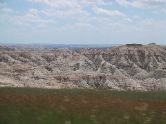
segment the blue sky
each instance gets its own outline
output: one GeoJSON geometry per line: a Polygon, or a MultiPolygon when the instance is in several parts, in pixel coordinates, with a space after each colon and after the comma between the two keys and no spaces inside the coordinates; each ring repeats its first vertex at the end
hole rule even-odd
{"type": "Polygon", "coordinates": [[[159,44],[166,44],[166,0],[0,0],[0,43],[38,43],[71,44],[114,44],[137,43],[145,43],[155,42],[159,44]]]}

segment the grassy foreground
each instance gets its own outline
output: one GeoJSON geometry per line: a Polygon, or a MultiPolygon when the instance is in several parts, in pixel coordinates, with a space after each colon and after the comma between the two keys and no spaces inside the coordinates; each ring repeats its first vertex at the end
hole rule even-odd
{"type": "Polygon", "coordinates": [[[102,90],[76,90],[78,89],[70,90],[53,90],[39,89],[17,88],[0,88],[0,124],[166,124],[166,92],[121,92],[102,90]]]}

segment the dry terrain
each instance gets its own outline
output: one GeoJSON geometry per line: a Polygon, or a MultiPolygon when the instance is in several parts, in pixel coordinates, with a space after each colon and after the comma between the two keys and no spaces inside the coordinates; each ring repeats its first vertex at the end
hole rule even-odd
{"type": "Polygon", "coordinates": [[[13,48],[1,46],[0,49],[0,87],[27,87],[50,88],[54,88],[58,89],[63,88],[87,88],[91,89],[98,88],[103,89],[122,90],[126,90],[157,91],[166,90],[166,50],[164,47],[154,44],[143,45],[139,44],[129,44],[125,45],[111,48],[79,48],[75,49],[63,48],[22,48],[13,48]]]}

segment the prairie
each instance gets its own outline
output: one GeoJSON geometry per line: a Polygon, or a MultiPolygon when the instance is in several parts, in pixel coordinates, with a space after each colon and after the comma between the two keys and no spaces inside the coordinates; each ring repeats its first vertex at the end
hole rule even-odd
{"type": "Polygon", "coordinates": [[[66,89],[57,90],[49,89],[43,89],[21,88],[0,88],[0,124],[166,124],[166,92],[134,92],[126,91],[128,92],[119,91],[102,90],[70,89],[72,90],[66,89]]]}

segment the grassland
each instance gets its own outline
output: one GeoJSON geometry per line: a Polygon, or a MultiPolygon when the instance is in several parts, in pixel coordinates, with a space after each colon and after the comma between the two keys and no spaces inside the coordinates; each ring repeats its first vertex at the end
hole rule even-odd
{"type": "Polygon", "coordinates": [[[166,92],[122,92],[103,90],[80,90],[76,89],[70,90],[54,90],[40,89],[18,88],[0,88],[0,124],[166,124],[166,92]]]}

